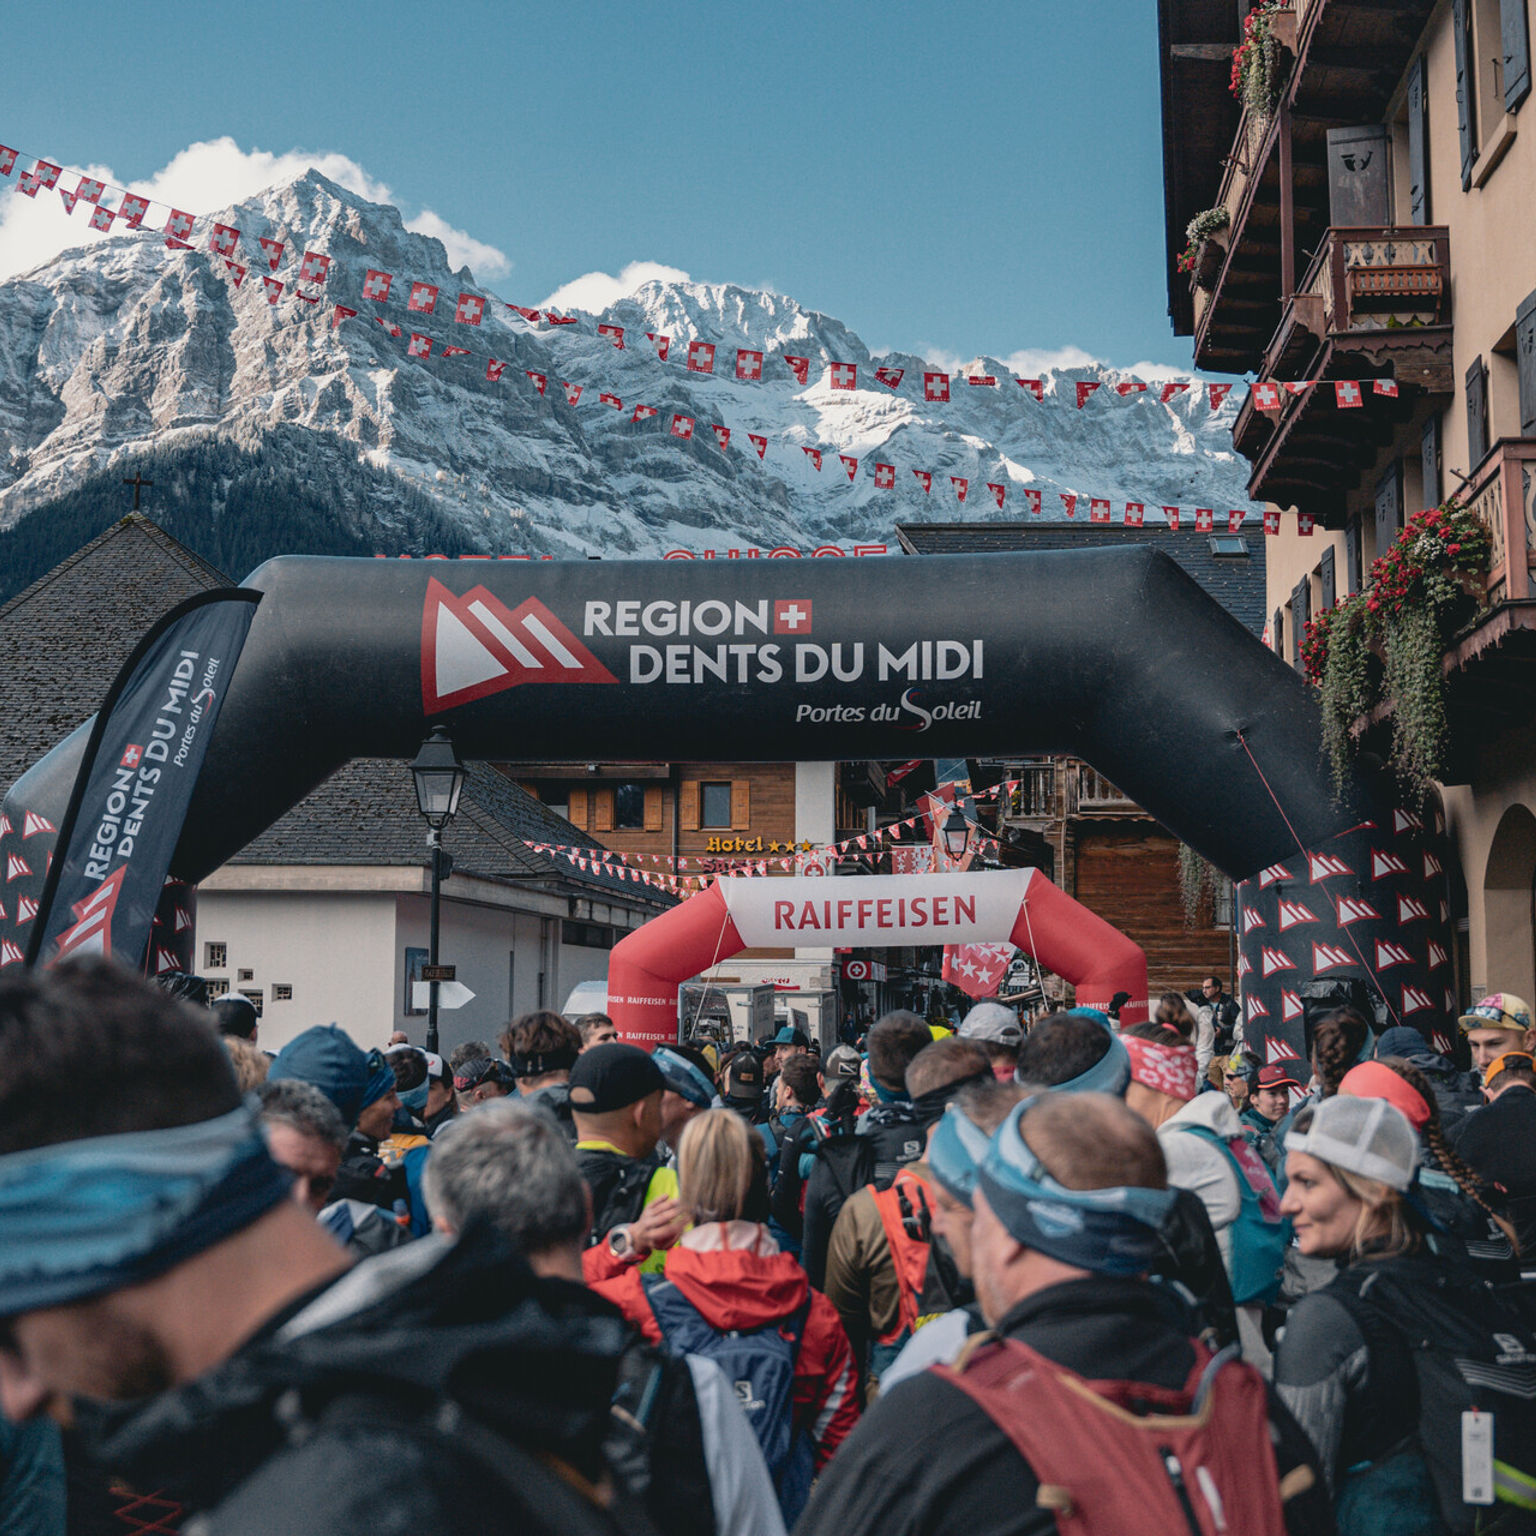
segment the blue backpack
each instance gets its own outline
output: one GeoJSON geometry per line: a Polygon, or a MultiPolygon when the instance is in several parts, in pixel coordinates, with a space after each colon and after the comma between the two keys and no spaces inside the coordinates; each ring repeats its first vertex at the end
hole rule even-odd
{"type": "Polygon", "coordinates": [[[1242,1135],[1229,1140],[1206,1126],[1180,1125],[1179,1131],[1197,1136],[1221,1152],[1234,1173],[1240,1198],[1240,1212],[1231,1225],[1231,1288],[1236,1306],[1252,1303],[1270,1304],[1279,1293],[1286,1253],[1292,1239],[1291,1221],[1280,1214],[1278,1195],[1264,1162],[1252,1144],[1242,1135]]]}
{"type": "Polygon", "coordinates": [[[677,1356],[696,1355],[713,1361],[724,1372],[755,1434],[778,1493],[787,1526],[793,1523],[809,1494],[813,1460],[809,1438],[794,1431],[794,1373],[810,1303],[810,1296],[792,1316],[751,1331],[722,1331],[709,1324],[677,1286],[660,1275],[642,1277],[647,1298],[669,1352],[677,1356]]]}

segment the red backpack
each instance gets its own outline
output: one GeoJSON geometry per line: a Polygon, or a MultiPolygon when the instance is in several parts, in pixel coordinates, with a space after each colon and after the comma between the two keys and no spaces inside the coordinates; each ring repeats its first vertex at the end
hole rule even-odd
{"type": "Polygon", "coordinates": [[[1226,1355],[1214,1357],[1194,1340],[1195,1364],[1183,1388],[1175,1390],[1129,1381],[1088,1381],[1016,1340],[979,1335],[953,1366],[934,1368],[981,1407],[1021,1453],[1038,1479],[1037,1505],[1054,1511],[1059,1532],[1080,1536],[1284,1536],[1281,1492],[1269,1426],[1266,1384],[1255,1370],[1226,1355]]]}

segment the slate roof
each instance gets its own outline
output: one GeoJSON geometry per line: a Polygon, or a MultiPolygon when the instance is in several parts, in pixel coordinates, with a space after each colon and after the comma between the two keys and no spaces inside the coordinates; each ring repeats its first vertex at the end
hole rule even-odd
{"type": "MultiPolygon", "coordinates": [[[[229,860],[230,865],[308,865],[427,866],[430,859],[408,765],[389,759],[354,759],[229,860]]],[[[614,874],[581,870],[563,857],[543,854],[527,847],[524,840],[598,849],[603,846],[537,801],[489,763],[471,761],[457,816],[444,833],[444,845],[459,872],[493,880],[554,882],[583,888],[583,894],[617,897],[635,903],[665,906],[673,902],[659,890],[614,874]]]]}
{"type": "Polygon", "coordinates": [[[148,627],[176,604],[202,591],[234,584],[141,514],[130,514],[104,531],[0,608],[0,789],[8,789],[17,777],[97,710],[123,662],[148,627]]]}
{"type": "Polygon", "coordinates": [[[1151,544],[1171,556],[1193,579],[1256,636],[1262,635],[1266,618],[1265,541],[1261,529],[1250,525],[1242,533],[1249,552],[1247,557],[1218,557],[1211,552],[1210,535],[1160,526],[1133,528],[1088,524],[987,522],[983,523],[918,523],[897,525],[897,537],[908,554],[964,554],[1151,544]]]}

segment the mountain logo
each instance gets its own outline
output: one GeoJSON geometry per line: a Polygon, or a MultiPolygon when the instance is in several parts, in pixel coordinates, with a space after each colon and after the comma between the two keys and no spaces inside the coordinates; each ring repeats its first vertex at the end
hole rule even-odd
{"type": "Polygon", "coordinates": [[[1422,832],[1424,828],[1423,823],[1417,816],[1400,808],[1393,811],[1393,830],[1395,835],[1400,835],[1409,830],[1422,832]]]}
{"type": "Polygon", "coordinates": [[[1429,919],[1431,913],[1421,902],[1412,896],[1400,895],[1398,899],[1398,923],[1402,925],[1416,921],[1429,919]]]}
{"type": "Polygon", "coordinates": [[[1449,964],[1447,951],[1436,941],[1430,940],[1428,948],[1428,967],[1431,972],[1449,964]]]}
{"type": "Polygon", "coordinates": [[[1275,1036],[1268,1036],[1265,1041],[1266,1065],[1296,1060],[1296,1050],[1285,1040],[1275,1036]]]}
{"type": "Polygon", "coordinates": [[[1263,978],[1267,978],[1283,970],[1293,970],[1297,968],[1294,961],[1284,952],[1267,945],[1262,948],[1261,961],[1263,978]]]}
{"type": "Polygon", "coordinates": [[[1362,920],[1380,920],[1381,914],[1364,899],[1339,897],[1336,902],[1338,925],[1343,928],[1362,920]]]}
{"type": "Polygon", "coordinates": [[[1277,863],[1261,871],[1257,878],[1261,889],[1266,889],[1271,885],[1289,878],[1289,871],[1285,863],[1277,863]]]}
{"type": "Polygon", "coordinates": [[[1375,946],[1375,967],[1379,971],[1401,964],[1413,964],[1414,955],[1402,945],[1391,941],[1377,940],[1375,946]]]}
{"type": "Polygon", "coordinates": [[[1240,954],[1237,965],[1236,974],[1238,980],[1239,980],[1251,973],[1252,968],[1251,963],[1246,954],[1240,954]]]}
{"type": "Polygon", "coordinates": [[[8,938],[0,941],[0,967],[23,961],[25,957],[23,951],[8,938]]]}
{"type": "Polygon", "coordinates": [[[1341,859],[1333,855],[1308,853],[1309,882],[1315,884],[1336,876],[1347,876],[1355,873],[1341,859]]]}
{"type": "Polygon", "coordinates": [[[31,867],[25,860],[15,853],[7,855],[6,879],[7,883],[23,877],[30,876],[33,872],[31,867]]]}
{"type": "Polygon", "coordinates": [[[22,836],[23,840],[39,833],[56,832],[56,827],[50,820],[32,811],[25,812],[22,836]]]}
{"type": "Polygon", "coordinates": [[[1255,994],[1245,999],[1246,1009],[1246,1022],[1251,1022],[1257,1018],[1269,1016],[1269,1011],[1262,998],[1255,994]]]}
{"type": "Polygon", "coordinates": [[[38,901],[31,897],[23,896],[18,899],[16,925],[21,926],[34,919],[39,909],[38,901]]]}
{"type": "Polygon", "coordinates": [[[1423,852],[1423,867],[1424,877],[1426,881],[1443,874],[1443,869],[1439,861],[1434,854],[1427,851],[1423,852]]]}
{"type": "Polygon", "coordinates": [[[1405,862],[1393,852],[1373,849],[1371,856],[1372,880],[1379,880],[1388,876],[1409,874],[1409,869],[1405,862]]]}
{"type": "Polygon", "coordinates": [[[1406,1015],[1416,1012],[1434,1009],[1434,1003],[1428,994],[1411,985],[1405,985],[1403,993],[1402,1013],[1406,1015]]]}
{"type": "Polygon", "coordinates": [[[1242,910],[1242,931],[1245,935],[1254,930],[1267,926],[1264,919],[1257,909],[1245,906],[1242,910]]]}
{"type": "Polygon", "coordinates": [[[1326,944],[1313,943],[1314,959],[1313,968],[1315,973],[1321,973],[1326,971],[1356,965],[1355,957],[1338,947],[1326,944]]]}
{"type": "Polygon", "coordinates": [[[421,666],[424,712],[429,716],[527,683],[614,684],[618,680],[541,601],[531,597],[512,611],[481,585],[458,597],[434,578],[429,580],[423,611],[421,666]]]}
{"type": "Polygon", "coordinates": [[[88,953],[104,956],[111,956],[111,927],[116,905],[127,870],[127,865],[120,865],[95,891],[71,907],[77,922],[58,937],[54,961],[67,955],[88,953]]]}
{"type": "Polygon", "coordinates": [[[1304,1016],[1304,1006],[1298,993],[1287,989],[1282,989],[1281,997],[1282,1009],[1282,1022],[1291,1022],[1304,1016]]]}
{"type": "Polygon", "coordinates": [[[1283,932],[1302,924],[1319,922],[1318,918],[1304,903],[1294,900],[1281,900],[1279,907],[1279,930],[1283,932]]]}

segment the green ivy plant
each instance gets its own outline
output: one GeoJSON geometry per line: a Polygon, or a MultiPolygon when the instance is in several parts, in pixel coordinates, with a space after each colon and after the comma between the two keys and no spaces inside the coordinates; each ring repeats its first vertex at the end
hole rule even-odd
{"type": "Polygon", "coordinates": [[[1264,0],[1263,4],[1251,11],[1245,19],[1243,40],[1234,52],[1229,87],[1254,117],[1268,118],[1275,108],[1279,90],[1278,67],[1279,45],[1273,35],[1272,22],[1277,13],[1293,9],[1293,0],[1264,0]]]}

